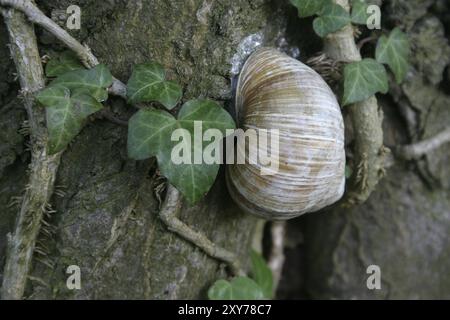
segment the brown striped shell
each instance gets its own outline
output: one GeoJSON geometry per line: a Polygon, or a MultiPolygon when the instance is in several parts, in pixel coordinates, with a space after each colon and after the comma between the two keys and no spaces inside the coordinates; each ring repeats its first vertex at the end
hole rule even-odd
{"type": "MultiPolygon", "coordinates": [[[[227,166],[227,185],[233,199],[243,210],[267,219],[276,219],[281,220],[293,218],[308,212],[314,212],[334,203],[342,197],[345,185],[344,123],[339,105],[332,91],[322,78],[312,69],[300,62],[274,49],[262,48],[254,52],[245,63],[239,77],[236,93],[236,115],[239,127],[245,130],[251,128],[258,129],[279,129],[279,171],[272,175],[261,175],[260,164],[235,164],[227,166]]],[[[270,153],[270,142],[267,147],[270,153]]]]}

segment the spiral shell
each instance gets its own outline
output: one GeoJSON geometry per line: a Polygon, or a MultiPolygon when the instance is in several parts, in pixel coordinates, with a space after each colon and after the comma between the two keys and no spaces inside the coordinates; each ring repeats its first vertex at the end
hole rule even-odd
{"type": "MultiPolygon", "coordinates": [[[[314,212],[334,203],[342,197],[345,186],[344,124],[339,105],[333,92],[321,77],[312,69],[300,62],[274,49],[262,48],[257,50],[248,58],[240,74],[236,91],[236,116],[240,127],[244,130],[252,128],[257,130],[264,129],[279,129],[279,167],[277,173],[270,175],[261,175],[261,166],[259,162],[255,164],[235,164],[227,166],[227,185],[233,199],[243,210],[267,219],[283,220],[293,218],[308,212],[314,212]]],[[[270,153],[270,142],[268,148],[270,153]]]]}

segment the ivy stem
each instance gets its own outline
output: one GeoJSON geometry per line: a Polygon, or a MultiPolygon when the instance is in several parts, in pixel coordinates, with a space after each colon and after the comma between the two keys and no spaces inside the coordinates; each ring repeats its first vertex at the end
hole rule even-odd
{"type": "Polygon", "coordinates": [[[33,26],[27,22],[24,15],[19,11],[12,9],[1,9],[10,36],[10,51],[15,63],[21,86],[21,94],[28,117],[28,121],[30,125],[31,151],[31,159],[29,181],[22,199],[20,210],[17,217],[13,235],[8,234],[8,242],[6,262],[4,269],[1,293],[2,299],[22,299],[31,265],[37,237],[54,188],[54,183],[60,160],[61,152],[54,155],[48,155],[47,144],[48,139],[45,121],[45,110],[35,104],[35,94],[45,86],[44,75],[33,26]]]}
{"type": "Polygon", "coordinates": [[[182,207],[183,202],[181,193],[173,186],[168,183],[167,186],[166,196],[159,213],[160,218],[167,227],[171,231],[203,250],[208,255],[216,259],[224,262],[228,265],[230,270],[233,275],[245,275],[245,272],[241,268],[235,254],[225,249],[218,246],[203,234],[194,230],[179,219],[178,215],[182,207]]]}
{"type": "Polygon", "coordinates": [[[362,47],[367,43],[373,42],[374,41],[378,39],[378,37],[374,35],[373,35],[371,36],[370,36],[360,40],[357,45],[357,46],[360,51],[362,47]]]}
{"type": "MultiPolygon", "coordinates": [[[[81,61],[87,68],[91,68],[99,64],[99,61],[91,51],[88,46],[83,45],[43,13],[34,3],[29,0],[0,0],[0,5],[5,6],[9,6],[25,13],[29,21],[42,27],[53,35],[63,43],[77,55],[81,61]]],[[[126,99],[126,85],[113,76],[113,83],[108,89],[109,93],[126,99]]]]}
{"type": "Polygon", "coordinates": [[[280,281],[285,259],[284,251],[286,234],[286,221],[273,221],[270,227],[271,243],[271,247],[269,255],[268,265],[272,272],[273,276],[273,292],[275,296],[275,294],[280,281]]]}
{"type": "MultiPolygon", "coordinates": [[[[344,198],[341,202],[342,205],[348,206],[360,204],[366,201],[376,186],[383,175],[385,164],[385,158],[391,151],[383,145],[383,133],[382,126],[383,114],[381,109],[378,105],[377,98],[373,96],[365,100],[348,106],[349,113],[354,129],[354,139],[355,143],[354,152],[355,166],[354,170],[355,174],[351,178],[344,198]]],[[[325,38],[325,52],[331,58],[346,63],[361,61],[362,58],[359,50],[355,42],[353,28],[350,24],[336,32],[329,35],[325,38]]],[[[349,0],[334,0],[335,3],[350,11],[349,0]]]]}
{"type": "Polygon", "coordinates": [[[128,126],[128,122],[127,120],[123,120],[115,116],[110,109],[102,109],[102,110],[98,112],[98,116],[104,118],[113,123],[118,125],[127,127],[128,126]]]}

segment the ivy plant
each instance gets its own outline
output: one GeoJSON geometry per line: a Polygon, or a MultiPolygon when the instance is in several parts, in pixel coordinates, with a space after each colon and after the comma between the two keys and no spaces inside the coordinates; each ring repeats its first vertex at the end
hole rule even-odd
{"type": "Polygon", "coordinates": [[[255,251],[252,251],[250,255],[251,259],[251,277],[243,276],[235,277],[229,281],[222,279],[218,280],[212,285],[208,291],[208,297],[212,300],[252,300],[269,299],[273,298],[273,277],[270,269],[261,255],[255,251]]]}
{"type": "Polygon", "coordinates": [[[68,63],[65,57],[58,59],[61,64],[55,63],[50,68],[46,68],[47,72],[54,75],[59,74],[57,78],[50,82],[48,86],[38,94],[37,99],[42,105],[46,107],[46,119],[49,137],[49,153],[54,154],[64,149],[81,130],[88,116],[102,109],[101,101],[107,100],[108,94],[107,89],[112,83],[112,76],[105,65],[99,65],[91,69],[76,69],[75,64],[68,63]],[[61,73],[64,70],[68,70],[68,72],[61,73]]]}
{"type": "Polygon", "coordinates": [[[364,100],[378,92],[387,93],[388,89],[388,78],[384,66],[373,59],[365,58],[363,60],[346,65],[344,69],[344,87],[343,104],[345,105],[350,104],[364,100]]]}
{"type": "MultiPolygon", "coordinates": [[[[166,73],[162,65],[152,62],[136,65],[127,84],[127,96],[129,104],[152,103],[142,107],[129,119],[127,148],[129,157],[136,160],[142,160],[156,156],[160,171],[183,195],[190,204],[196,203],[207,193],[217,176],[220,161],[209,163],[204,161],[196,162],[193,156],[180,164],[171,160],[174,151],[179,156],[186,159],[185,152],[191,155],[202,154],[203,149],[210,149],[211,153],[220,156],[222,138],[226,135],[228,129],[235,129],[234,120],[219,104],[206,99],[196,99],[185,102],[176,116],[173,110],[182,98],[182,89],[180,85],[166,78],[166,73]],[[210,129],[215,129],[216,135],[204,138],[203,133],[210,129]],[[180,136],[173,140],[173,133],[178,129],[183,129],[180,136]],[[200,126],[201,132],[198,136],[196,125],[200,126]]],[[[46,109],[46,119],[49,137],[49,153],[53,154],[64,150],[82,129],[89,116],[103,109],[103,103],[108,97],[107,89],[112,83],[112,76],[106,65],[98,65],[91,69],[85,69],[71,52],[65,52],[47,62],[46,73],[49,78],[54,78],[36,98],[46,109]]]]}
{"type": "MultiPolygon", "coordinates": [[[[176,118],[171,114],[163,110],[147,108],[139,110],[129,121],[128,142],[128,153],[131,158],[141,160],[154,156],[157,158],[160,171],[184,196],[192,204],[196,202],[211,188],[219,169],[219,163],[206,164],[203,160],[196,164],[193,158],[196,152],[202,155],[202,151],[208,142],[203,141],[202,136],[195,135],[195,122],[201,122],[203,132],[209,129],[218,129],[224,136],[227,129],[235,129],[235,123],[229,114],[215,102],[208,100],[190,100],[183,105],[176,118]],[[186,152],[191,155],[185,163],[175,164],[172,160],[172,152],[186,152]],[[180,131],[182,135],[189,133],[188,135],[179,137],[181,141],[172,139],[172,135],[176,129],[183,129],[187,131],[180,131]],[[194,137],[198,141],[192,141],[194,137]]],[[[220,146],[220,140],[214,142],[216,146],[220,146]]]]}
{"type": "Polygon", "coordinates": [[[50,83],[49,87],[57,85],[61,85],[71,90],[83,90],[100,102],[107,100],[108,96],[107,88],[111,85],[113,80],[110,72],[106,66],[102,64],[100,64],[91,69],[83,69],[70,71],[60,75],[50,83]]]}
{"type": "MultiPolygon", "coordinates": [[[[398,28],[394,28],[389,35],[382,35],[378,40],[376,48],[375,59],[367,58],[360,61],[350,63],[345,66],[343,78],[343,83],[342,106],[362,101],[377,93],[387,93],[388,89],[388,82],[389,77],[384,65],[387,65],[394,75],[396,82],[399,84],[403,81],[409,68],[408,60],[410,52],[410,45],[407,36],[398,28]]],[[[316,33],[321,37],[325,37],[335,32],[352,23],[358,25],[366,25],[369,17],[368,11],[369,5],[365,0],[352,0],[350,14],[342,7],[331,0],[321,0],[317,1],[307,0],[290,0],[292,4],[296,7],[301,18],[313,16],[316,16],[313,22],[313,27],[316,33]]]]}
{"type": "Polygon", "coordinates": [[[399,84],[403,81],[409,68],[408,58],[410,54],[410,46],[409,41],[405,33],[402,32],[399,28],[395,28],[389,35],[390,36],[383,35],[380,37],[376,48],[376,59],[379,63],[383,63],[388,65],[394,74],[397,82],[399,84]]]}
{"type": "Polygon", "coordinates": [[[103,105],[86,91],[82,89],[77,89],[70,91],[67,87],[60,85],[54,85],[42,91],[37,98],[40,103],[46,107],[46,119],[49,137],[49,153],[54,154],[64,149],[70,142],[81,130],[88,116],[102,109],[103,105]]]}
{"type": "Polygon", "coordinates": [[[319,15],[313,22],[313,27],[315,31],[320,37],[324,37],[329,34],[337,31],[341,29],[346,25],[350,23],[351,19],[347,11],[342,7],[330,1],[324,5],[318,13],[319,15]]]}
{"type": "Polygon", "coordinates": [[[369,14],[367,12],[369,5],[363,0],[353,0],[352,3],[351,18],[351,22],[355,24],[364,25],[366,25],[369,18],[369,14]]]}
{"type": "Polygon", "coordinates": [[[298,14],[300,18],[303,18],[315,15],[316,14],[320,11],[321,11],[324,6],[327,2],[327,0],[290,0],[291,4],[298,8],[298,14]]]}
{"type": "MultiPolygon", "coordinates": [[[[235,129],[235,122],[228,113],[215,102],[203,99],[187,101],[181,108],[177,118],[165,110],[150,108],[140,109],[129,121],[128,142],[128,153],[131,158],[138,160],[142,160],[153,156],[157,158],[159,168],[162,174],[181,192],[190,204],[194,204],[204,196],[213,184],[219,169],[219,163],[208,164],[203,161],[197,162],[191,157],[182,163],[173,163],[172,156],[172,151],[184,152],[193,155],[201,153],[206,144],[202,138],[205,131],[209,129],[216,129],[220,131],[223,137],[226,133],[226,129],[235,129]],[[176,141],[172,139],[172,135],[176,129],[184,129],[181,136],[176,141]],[[199,136],[195,132],[195,122],[201,123],[202,131],[199,136]]],[[[166,80],[164,68],[159,63],[147,63],[136,66],[127,84],[127,95],[130,103],[155,101],[160,103],[168,110],[173,109],[178,103],[182,95],[182,88],[174,82],[166,80]]],[[[213,141],[218,146],[221,141],[213,141]]]]}

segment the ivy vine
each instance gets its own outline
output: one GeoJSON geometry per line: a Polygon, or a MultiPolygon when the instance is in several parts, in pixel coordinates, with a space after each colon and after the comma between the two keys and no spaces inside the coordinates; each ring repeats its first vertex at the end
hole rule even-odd
{"type": "MultiPolygon", "coordinates": [[[[130,118],[128,126],[128,154],[131,159],[142,160],[152,157],[156,157],[160,171],[183,195],[190,204],[194,204],[206,194],[214,182],[219,169],[219,163],[210,163],[174,164],[171,160],[171,154],[177,144],[181,150],[191,149],[191,155],[198,149],[206,146],[206,142],[192,143],[190,137],[179,141],[172,141],[172,134],[176,128],[185,129],[194,137],[194,123],[200,120],[203,130],[216,129],[225,135],[227,129],[235,129],[235,123],[231,116],[216,102],[205,99],[197,99],[184,102],[176,118],[173,111],[182,98],[182,87],[173,81],[167,80],[163,66],[154,62],[136,65],[127,84],[127,94],[128,102],[133,105],[151,103],[151,106],[142,107],[130,118]]],[[[85,69],[71,52],[65,52],[46,63],[46,76],[53,79],[46,88],[38,94],[37,99],[46,109],[46,119],[49,137],[49,153],[54,154],[65,149],[86,124],[89,116],[103,109],[103,104],[108,98],[107,88],[112,85],[113,78],[107,67],[101,64],[91,69],[85,69]]],[[[220,150],[220,138],[210,137],[213,141],[208,143],[209,148],[217,148],[216,155],[220,150]]]]}
{"type": "MultiPolygon", "coordinates": [[[[343,106],[365,100],[376,93],[387,93],[389,86],[389,77],[384,65],[387,65],[394,75],[397,83],[400,84],[404,79],[409,68],[410,45],[406,34],[398,28],[394,28],[388,35],[382,35],[378,40],[376,48],[375,59],[369,58],[347,64],[344,68],[343,81],[343,92],[341,101],[343,106]]],[[[366,25],[369,18],[368,9],[370,4],[363,0],[351,0],[351,12],[349,13],[342,7],[331,0],[290,0],[291,4],[295,6],[298,10],[298,14],[300,18],[315,16],[313,23],[313,27],[316,33],[322,38],[341,29],[350,23],[358,25],[366,25]]]]}

